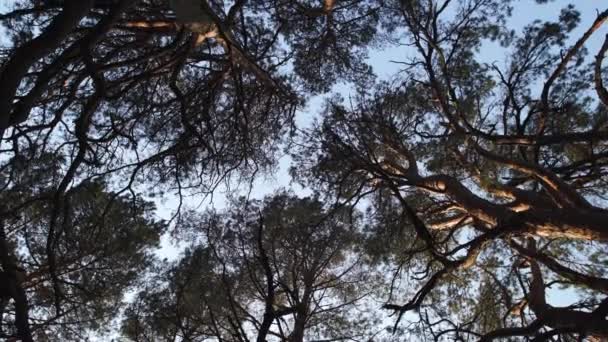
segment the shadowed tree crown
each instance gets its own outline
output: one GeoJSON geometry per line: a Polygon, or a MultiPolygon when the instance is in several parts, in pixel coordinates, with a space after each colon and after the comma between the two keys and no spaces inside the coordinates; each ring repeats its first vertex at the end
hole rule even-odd
{"type": "Polygon", "coordinates": [[[0,51],[0,338],[19,341],[85,340],[105,334],[140,341],[298,341],[321,340],[552,341],[600,340],[608,338],[608,307],[606,174],[608,129],[606,9],[585,17],[575,6],[548,1],[456,0],[23,0],[7,3],[0,16],[4,37],[0,51]],[[192,205],[217,193],[220,185],[254,184],[257,176],[273,173],[285,152],[292,158],[292,178],[317,195],[306,199],[283,191],[260,200],[231,200],[225,211],[191,210],[192,205]],[[152,253],[167,232],[184,251],[173,260],[161,260],[152,253]],[[375,78],[371,64],[391,58],[396,73],[382,80],[375,78]],[[151,197],[174,206],[170,223],[158,219],[151,197]],[[323,108],[308,108],[309,98],[326,96],[323,108]],[[533,8],[550,19],[534,20],[533,8]]]}

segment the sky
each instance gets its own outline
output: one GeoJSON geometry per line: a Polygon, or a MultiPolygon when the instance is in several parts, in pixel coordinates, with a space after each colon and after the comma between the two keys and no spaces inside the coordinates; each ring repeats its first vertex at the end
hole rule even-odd
{"type": "MultiPolygon", "coordinates": [[[[592,0],[566,1],[560,0],[538,5],[534,0],[520,0],[515,2],[513,15],[508,19],[508,26],[519,32],[526,25],[537,19],[543,21],[556,19],[559,15],[561,9],[570,4],[574,4],[581,14],[581,21],[570,37],[568,46],[572,45],[588,28],[595,19],[598,12],[608,8],[608,1],[592,0]]],[[[260,199],[281,188],[289,188],[302,197],[310,194],[310,191],[292,183],[291,178],[288,173],[291,161],[289,157],[285,155],[280,158],[277,169],[273,173],[259,177],[254,183],[249,193],[247,187],[241,189],[243,195],[248,195],[252,198],[260,199]]],[[[382,80],[389,80],[399,72],[400,68],[399,61],[404,61],[412,52],[409,48],[401,46],[388,46],[383,49],[370,51],[368,60],[378,78],[382,80]]],[[[483,44],[478,54],[479,58],[487,63],[504,66],[506,62],[507,51],[496,43],[489,41],[483,44]]],[[[314,117],[318,116],[325,98],[330,94],[312,97],[305,107],[299,110],[296,118],[299,128],[309,125],[314,117]]],[[[227,193],[234,194],[234,190],[221,186],[211,200],[201,201],[187,201],[186,205],[203,210],[209,208],[220,210],[226,206],[227,193]]],[[[566,306],[576,301],[576,294],[561,290],[553,289],[548,292],[548,302],[558,306],[566,306]]],[[[161,257],[171,259],[177,257],[181,248],[173,244],[171,238],[167,235],[163,239],[157,254],[161,257]]],[[[585,47],[589,49],[591,58],[596,55],[608,30],[607,24],[590,37],[585,47]]],[[[170,218],[176,206],[176,202],[173,196],[166,194],[173,198],[158,203],[159,209],[159,217],[166,219],[170,218]]],[[[339,91],[345,99],[351,94],[349,87],[342,85],[335,86],[333,91],[339,91]]]]}
{"type": "MultiPolygon", "coordinates": [[[[534,0],[520,0],[515,2],[515,9],[508,25],[518,31],[533,20],[549,20],[557,18],[561,9],[571,3],[581,12],[581,23],[571,36],[570,45],[583,33],[596,18],[598,10],[602,11],[608,7],[608,1],[592,0],[567,1],[561,0],[553,1],[548,4],[538,5],[534,0]]],[[[259,199],[281,188],[290,188],[298,194],[304,196],[311,192],[292,183],[288,172],[290,161],[289,157],[285,155],[280,158],[277,169],[271,174],[256,179],[250,192],[250,197],[259,199]]],[[[371,51],[369,55],[369,62],[379,79],[388,80],[399,72],[400,65],[393,61],[404,61],[412,51],[402,46],[388,46],[383,49],[371,51]]],[[[225,207],[227,195],[234,193],[234,189],[220,187],[213,197],[202,202],[198,199],[193,198],[186,201],[187,206],[201,210],[212,208],[220,210],[225,207]]],[[[307,105],[299,110],[297,114],[297,122],[300,128],[307,125],[318,115],[326,95],[320,95],[310,99],[307,105]]],[[[505,50],[495,43],[486,42],[479,51],[479,58],[488,63],[495,63],[499,66],[504,66],[506,61],[505,50]]],[[[165,194],[165,200],[154,199],[158,207],[158,218],[169,220],[178,204],[173,194],[165,194]]],[[[161,247],[156,254],[161,257],[172,259],[177,257],[181,248],[173,243],[168,235],[162,239],[161,247]]],[[[553,290],[549,292],[549,302],[554,305],[565,306],[576,300],[576,296],[570,292],[553,290]]],[[[590,38],[586,46],[590,51],[590,57],[595,56],[605,36],[608,32],[608,23],[590,38]]],[[[343,85],[333,88],[340,92],[343,97],[347,98],[350,94],[349,87],[343,85]]],[[[12,1],[0,1],[0,9],[3,13],[5,8],[10,7],[12,1]]],[[[243,195],[247,195],[248,188],[244,187],[240,189],[243,195]]]]}
{"type": "MultiPolygon", "coordinates": [[[[608,7],[608,1],[592,0],[567,1],[559,0],[540,5],[533,0],[519,0],[514,3],[514,11],[508,22],[508,26],[519,32],[526,25],[537,19],[542,21],[554,20],[559,16],[560,10],[569,4],[573,4],[581,13],[581,24],[575,30],[570,38],[569,43],[573,44],[597,17],[597,10],[601,11],[608,7]],[[599,7],[604,3],[606,7],[599,7]]],[[[252,188],[240,187],[240,195],[247,195],[251,198],[260,199],[281,188],[291,189],[299,195],[304,196],[309,195],[310,191],[292,183],[289,175],[290,159],[287,155],[283,155],[279,160],[278,166],[275,171],[267,175],[261,175],[254,183],[252,188]]],[[[370,51],[368,60],[379,80],[389,80],[399,72],[400,66],[398,62],[406,60],[413,52],[410,48],[402,46],[387,46],[382,49],[370,51]]],[[[228,194],[235,195],[235,188],[227,188],[221,185],[213,196],[203,201],[198,198],[186,201],[185,205],[200,210],[211,208],[220,210],[226,206],[228,194]]],[[[308,102],[305,107],[298,110],[296,120],[299,129],[308,126],[321,110],[324,99],[331,94],[326,94],[313,97],[308,102]]],[[[495,63],[500,67],[506,64],[506,50],[497,43],[488,41],[482,45],[477,57],[489,64],[495,63]]],[[[177,206],[177,202],[172,194],[165,194],[167,198],[163,201],[156,200],[159,209],[158,214],[160,218],[169,219],[177,206]]],[[[590,50],[590,56],[595,56],[600,47],[604,37],[608,32],[608,24],[598,31],[590,38],[585,46],[590,50]]],[[[170,238],[166,236],[163,240],[162,247],[158,252],[159,257],[175,258],[180,250],[170,242],[170,238]]],[[[350,87],[343,85],[336,85],[332,91],[338,92],[345,98],[352,94],[350,87]]]]}

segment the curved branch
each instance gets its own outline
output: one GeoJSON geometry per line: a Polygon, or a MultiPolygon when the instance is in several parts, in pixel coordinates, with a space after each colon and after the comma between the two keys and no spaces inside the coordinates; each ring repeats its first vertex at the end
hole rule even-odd
{"type": "Polygon", "coordinates": [[[549,268],[550,270],[571,281],[601,292],[608,293],[608,279],[587,275],[576,271],[562,265],[550,257],[540,252],[535,252],[522,246],[511,239],[510,245],[521,254],[529,258],[532,258],[539,261],[549,268]]]}
{"type": "Polygon", "coordinates": [[[475,150],[485,157],[496,162],[509,166],[521,172],[528,174],[537,178],[549,192],[556,202],[560,203],[566,206],[584,209],[593,209],[589,202],[580,195],[570,186],[554,173],[543,167],[522,161],[517,161],[491,152],[485,149],[476,143],[473,143],[475,150]]]}
{"type": "Polygon", "coordinates": [[[85,45],[91,46],[101,39],[108,30],[110,30],[115,23],[119,18],[120,14],[137,1],[129,0],[119,2],[113,6],[107,16],[103,17],[85,36],[78,40],[68,47],[49,65],[40,72],[32,89],[15,104],[10,116],[10,121],[8,124],[11,126],[19,124],[27,120],[31,109],[40,95],[49,87],[52,79],[61,68],[72,59],[77,57],[79,53],[87,53],[80,50],[85,45]]]}
{"type": "Polygon", "coordinates": [[[16,92],[24,77],[30,68],[36,61],[45,56],[58,46],[80,21],[89,11],[94,3],[90,0],[66,0],[64,4],[62,12],[56,16],[46,29],[37,37],[19,47],[13,52],[11,57],[3,66],[0,75],[0,107],[0,137],[2,137],[6,129],[10,126],[12,105],[16,92]]]}
{"type": "Polygon", "coordinates": [[[595,66],[594,78],[595,82],[595,88],[599,98],[602,103],[606,106],[608,106],[608,90],[604,86],[602,78],[602,63],[605,57],[608,50],[608,33],[604,40],[604,42],[599,51],[596,57],[595,66]]]}
{"type": "MultiPolygon", "coordinates": [[[[539,320],[545,325],[557,330],[574,330],[583,334],[604,337],[608,337],[608,320],[602,316],[603,310],[587,312],[560,307],[554,307],[546,302],[545,293],[545,285],[540,267],[535,259],[529,258],[531,273],[530,291],[528,295],[529,307],[539,320]]],[[[533,239],[529,239],[529,245],[528,249],[536,253],[535,243],[533,239]]],[[[599,308],[603,307],[600,304],[599,308]]]]}
{"type": "Polygon", "coordinates": [[[546,117],[549,111],[549,103],[548,98],[551,87],[568,63],[581,48],[592,34],[599,29],[604,22],[608,19],[608,9],[603,12],[598,14],[598,16],[591,26],[581,37],[575,44],[566,54],[561,60],[557,67],[544,84],[540,100],[541,105],[540,120],[539,126],[537,132],[541,134],[544,130],[546,117]]]}

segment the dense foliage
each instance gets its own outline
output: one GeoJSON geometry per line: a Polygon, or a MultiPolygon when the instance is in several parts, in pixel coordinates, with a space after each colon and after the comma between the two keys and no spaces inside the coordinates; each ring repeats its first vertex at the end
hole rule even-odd
{"type": "Polygon", "coordinates": [[[8,3],[0,17],[3,27],[0,78],[0,337],[13,341],[78,341],[96,338],[130,341],[381,341],[600,340],[608,338],[608,205],[608,110],[607,69],[603,64],[608,48],[608,37],[590,54],[588,41],[606,31],[607,10],[598,12],[594,22],[583,22],[575,5],[566,5],[548,21],[537,20],[512,28],[511,14],[518,5],[546,9],[548,1],[459,0],[234,0],[23,0],[8,3]],[[194,209],[193,202],[214,194],[222,184],[253,184],[257,177],[275,172],[282,149],[291,156],[291,177],[312,194],[307,197],[282,189],[258,200],[234,194],[224,210],[194,209]],[[398,71],[388,79],[376,78],[368,52],[399,49],[398,71]],[[155,253],[163,236],[169,236],[184,249],[176,259],[163,259],[155,253]],[[152,197],[178,198],[171,221],[159,220],[152,197]],[[319,114],[307,104],[317,95],[327,96],[319,114]],[[488,47],[500,53],[501,63],[484,59],[488,47]],[[570,299],[569,307],[553,303],[559,297],[570,299]]]}

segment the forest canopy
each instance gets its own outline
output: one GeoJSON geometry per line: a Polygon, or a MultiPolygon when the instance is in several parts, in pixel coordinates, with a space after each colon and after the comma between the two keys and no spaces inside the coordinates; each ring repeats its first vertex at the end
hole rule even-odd
{"type": "Polygon", "coordinates": [[[588,6],[541,0],[20,0],[5,2],[1,9],[0,91],[0,338],[9,341],[328,341],[602,341],[608,339],[608,93],[607,87],[608,9],[600,8],[590,15],[588,6]],[[255,198],[251,190],[258,179],[274,175],[287,157],[291,179],[255,198]],[[198,205],[227,188],[231,191],[223,208],[198,205]],[[159,249],[173,242],[181,251],[170,259],[159,249]],[[169,200],[170,217],[158,215],[169,200]]]}

